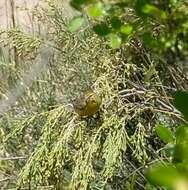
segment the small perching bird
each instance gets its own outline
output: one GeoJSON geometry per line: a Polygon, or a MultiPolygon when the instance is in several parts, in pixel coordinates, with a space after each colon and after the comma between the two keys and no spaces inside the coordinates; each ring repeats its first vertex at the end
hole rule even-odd
{"type": "Polygon", "coordinates": [[[79,116],[84,117],[88,117],[94,115],[100,108],[100,104],[101,106],[102,101],[101,97],[95,92],[93,90],[89,90],[85,92],[80,96],[80,97],[73,101],[73,107],[75,111],[79,116]]]}

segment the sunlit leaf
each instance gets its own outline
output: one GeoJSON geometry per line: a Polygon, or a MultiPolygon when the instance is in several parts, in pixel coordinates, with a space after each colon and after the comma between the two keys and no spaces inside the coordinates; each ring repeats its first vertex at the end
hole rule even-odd
{"type": "Polygon", "coordinates": [[[116,34],[110,34],[109,36],[110,42],[110,46],[114,49],[119,48],[122,42],[121,38],[116,34]]]}
{"type": "Polygon", "coordinates": [[[173,143],[174,140],[172,131],[166,127],[162,125],[158,125],[156,128],[156,132],[159,137],[166,143],[173,143]]]}
{"type": "Polygon", "coordinates": [[[164,165],[160,164],[157,164],[152,167],[146,172],[146,176],[149,182],[154,185],[157,186],[163,186],[171,188],[174,187],[174,186],[177,182],[182,177],[174,166],[171,164],[164,165]]]}
{"type": "Polygon", "coordinates": [[[176,143],[178,143],[187,142],[188,144],[188,126],[186,125],[182,125],[178,127],[175,134],[176,138],[176,143]]]}
{"type": "Polygon", "coordinates": [[[150,4],[145,4],[142,9],[143,13],[154,16],[154,17],[163,18],[161,19],[166,19],[167,17],[165,12],[159,9],[155,6],[150,4]]]}
{"type": "Polygon", "coordinates": [[[182,178],[182,179],[177,180],[176,184],[174,185],[174,189],[177,190],[187,190],[188,186],[188,180],[186,178],[182,178]]]}
{"type": "Polygon", "coordinates": [[[84,24],[85,20],[82,16],[76,16],[78,17],[74,17],[69,23],[68,27],[69,31],[74,32],[78,30],[79,28],[80,30],[80,27],[84,24]]]}
{"type": "Polygon", "coordinates": [[[122,25],[120,29],[121,33],[125,34],[126,35],[130,35],[132,33],[133,29],[133,27],[129,24],[125,24],[127,25],[122,25]]]}
{"type": "Polygon", "coordinates": [[[88,7],[87,11],[89,16],[95,18],[103,16],[105,13],[105,11],[102,3],[100,2],[96,4],[92,4],[92,5],[88,7]]]}
{"type": "Polygon", "coordinates": [[[174,154],[174,162],[178,162],[187,161],[188,163],[188,127],[185,125],[178,127],[177,131],[176,129],[176,135],[175,133],[176,139],[176,144],[174,154]]]}
{"type": "Polygon", "coordinates": [[[182,25],[185,30],[188,29],[188,21],[185,21],[182,25]]]}

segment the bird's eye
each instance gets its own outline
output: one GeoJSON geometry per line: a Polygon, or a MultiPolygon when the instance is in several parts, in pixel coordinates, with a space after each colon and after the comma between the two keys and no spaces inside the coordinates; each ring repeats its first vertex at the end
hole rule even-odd
{"type": "Polygon", "coordinates": [[[89,100],[89,102],[93,104],[96,103],[96,99],[93,97],[92,96],[89,100]]]}
{"type": "Polygon", "coordinates": [[[95,103],[97,102],[93,99],[92,101],[91,99],[91,103],[95,103]]]}

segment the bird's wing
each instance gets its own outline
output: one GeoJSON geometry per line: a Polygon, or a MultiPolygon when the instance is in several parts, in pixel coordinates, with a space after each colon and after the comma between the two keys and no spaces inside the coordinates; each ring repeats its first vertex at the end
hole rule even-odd
{"type": "Polygon", "coordinates": [[[86,104],[86,102],[84,98],[82,97],[78,99],[73,102],[74,109],[75,108],[80,110],[85,108],[86,104]]]}

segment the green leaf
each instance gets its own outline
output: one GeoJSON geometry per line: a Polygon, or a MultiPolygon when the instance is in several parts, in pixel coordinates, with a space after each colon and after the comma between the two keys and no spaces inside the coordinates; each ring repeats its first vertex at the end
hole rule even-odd
{"type": "Polygon", "coordinates": [[[147,32],[142,35],[143,40],[145,43],[146,44],[152,48],[161,49],[165,48],[164,47],[164,45],[160,40],[156,40],[152,35],[150,32],[147,32]]]}
{"type": "Polygon", "coordinates": [[[138,15],[143,18],[146,17],[146,13],[145,15],[142,10],[143,6],[147,3],[147,0],[136,0],[135,7],[135,8],[137,15],[138,15]]]}
{"type": "Polygon", "coordinates": [[[149,182],[153,185],[158,186],[162,186],[170,188],[173,188],[175,184],[176,184],[178,180],[182,178],[182,177],[174,166],[171,164],[164,165],[160,164],[156,164],[156,165],[152,167],[146,172],[146,176],[149,182]]]}
{"type": "Polygon", "coordinates": [[[117,17],[116,16],[111,19],[111,24],[112,28],[114,28],[116,30],[120,29],[120,28],[122,24],[121,20],[117,17]]]}
{"type": "Polygon", "coordinates": [[[125,24],[127,25],[122,25],[120,29],[121,33],[125,34],[126,35],[130,35],[132,33],[133,29],[133,27],[129,24],[125,24]]]}
{"type": "Polygon", "coordinates": [[[149,67],[149,68],[144,75],[144,81],[146,82],[150,82],[152,78],[157,72],[154,64],[152,63],[149,67]]]}
{"type": "Polygon", "coordinates": [[[188,126],[186,125],[182,125],[178,127],[175,134],[176,140],[176,142],[177,144],[185,142],[188,144],[188,126]]]}
{"type": "Polygon", "coordinates": [[[108,35],[111,31],[107,25],[102,23],[103,24],[98,24],[93,27],[94,32],[100,36],[104,36],[108,35]]]}
{"type": "Polygon", "coordinates": [[[82,16],[77,16],[73,18],[69,23],[68,28],[70,32],[74,32],[78,30],[79,28],[80,30],[80,27],[84,24],[85,20],[82,16]]]}
{"type": "Polygon", "coordinates": [[[89,16],[95,18],[103,16],[105,13],[105,11],[102,3],[100,2],[96,3],[98,4],[94,4],[88,7],[87,11],[89,16]]]}
{"type": "Polygon", "coordinates": [[[184,125],[179,127],[178,128],[176,131],[176,135],[175,133],[176,139],[176,144],[174,154],[174,161],[175,163],[179,163],[184,161],[188,162],[188,126],[184,125]]]}
{"type": "Polygon", "coordinates": [[[150,184],[148,182],[145,186],[145,190],[157,190],[157,188],[156,188],[150,184]]]}
{"type": "Polygon", "coordinates": [[[175,148],[175,144],[169,144],[171,143],[167,144],[164,148],[165,154],[167,157],[173,157],[174,156],[175,148]]]}
{"type": "Polygon", "coordinates": [[[80,11],[82,10],[82,6],[85,5],[86,5],[93,2],[93,0],[71,0],[70,3],[71,6],[77,10],[80,11]]]}
{"type": "Polygon", "coordinates": [[[142,9],[142,12],[149,15],[153,15],[152,16],[164,19],[168,18],[167,17],[165,12],[159,9],[155,6],[150,4],[145,4],[142,9]]]}
{"type": "Polygon", "coordinates": [[[188,93],[184,91],[177,91],[175,95],[174,104],[177,109],[183,114],[184,118],[188,121],[188,93]]]}
{"type": "Polygon", "coordinates": [[[120,37],[116,34],[111,34],[109,35],[110,41],[110,46],[114,49],[116,49],[120,47],[122,41],[120,37]]]}
{"type": "Polygon", "coordinates": [[[166,127],[162,125],[158,125],[155,130],[156,130],[157,135],[166,143],[173,143],[174,141],[173,135],[171,130],[166,127]]]}
{"type": "Polygon", "coordinates": [[[188,160],[188,144],[184,143],[180,143],[182,144],[176,144],[174,151],[174,155],[173,159],[174,163],[181,163],[185,161],[187,162],[188,160]]]}
{"type": "Polygon", "coordinates": [[[85,1],[86,0],[71,0],[70,3],[71,6],[77,10],[81,10],[82,3],[83,5],[85,1]]]}

